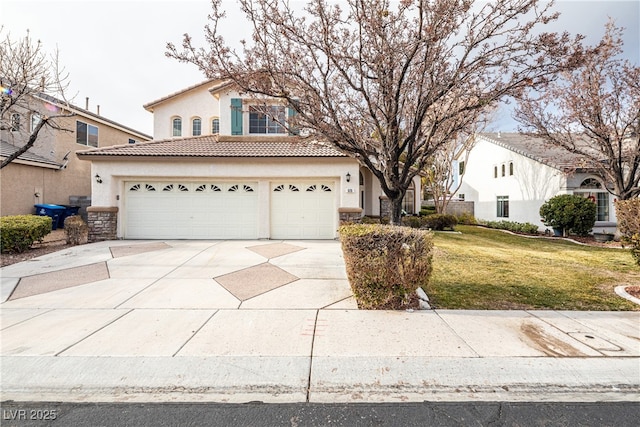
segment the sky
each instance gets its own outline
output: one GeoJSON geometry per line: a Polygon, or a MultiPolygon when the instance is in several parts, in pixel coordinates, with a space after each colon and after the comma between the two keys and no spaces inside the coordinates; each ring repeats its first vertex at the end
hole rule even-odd
{"type": "MultiPolygon", "coordinates": [[[[44,50],[51,53],[58,49],[61,64],[70,75],[70,86],[67,94],[74,104],[84,108],[86,96],[89,98],[89,110],[96,112],[96,107],[100,104],[100,115],[152,136],[154,116],[142,108],[144,104],[203,81],[205,77],[194,65],[181,63],[165,56],[167,41],[180,45],[183,33],[189,33],[199,45],[203,45],[203,33],[211,8],[209,0],[80,0],[72,1],[50,0],[0,0],[0,23],[3,27],[3,36],[10,32],[12,39],[22,38],[28,30],[32,38],[42,42],[44,50]]],[[[587,35],[587,43],[596,43],[602,36],[609,16],[615,19],[617,24],[626,28],[625,37],[624,56],[635,64],[640,64],[640,0],[558,0],[555,5],[562,17],[549,29],[587,35]]],[[[250,29],[239,16],[237,4],[232,0],[224,0],[228,15],[232,17],[223,28],[223,36],[228,40],[250,38],[250,29]]],[[[506,109],[500,109],[490,130],[513,131],[516,126],[506,109]]]]}

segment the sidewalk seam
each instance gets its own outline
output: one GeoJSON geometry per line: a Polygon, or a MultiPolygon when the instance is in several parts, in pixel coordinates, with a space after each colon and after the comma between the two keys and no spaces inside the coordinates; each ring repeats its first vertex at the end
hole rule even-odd
{"type": "Polygon", "coordinates": [[[309,372],[307,381],[308,381],[307,385],[306,402],[308,403],[310,402],[311,382],[312,370],[313,366],[313,362],[314,346],[316,334],[317,324],[320,309],[316,311],[314,322],[314,327],[312,336],[310,353],[309,360],[309,372]]]}
{"type": "Polygon", "coordinates": [[[213,312],[209,318],[195,331],[194,332],[178,349],[171,357],[176,357],[179,352],[201,331],[205,325],[209,323],[209,322],[220,310],[218,309],[213,312]]]}
{"type": "Polygon", "coordinates": [[[71,344],[55,354],[54,357],[57,357],[74,346],[99,332],[122,318],[127,315],[134,311],[134,309],[130,309],[124,313],[101,327],[93,331],[88,335],[79,340],[72,344],[71,344]]]}

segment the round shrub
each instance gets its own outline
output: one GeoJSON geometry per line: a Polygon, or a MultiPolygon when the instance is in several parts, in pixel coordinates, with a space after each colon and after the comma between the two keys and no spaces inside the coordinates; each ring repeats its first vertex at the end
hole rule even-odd
{"type": "Polygon", "coordinates": [[[563,194],[553,197],[543,204],[540,209],[540,214],[545,225],[555,228],[563,230],[563,234],[568,232],[582,236],[588,235],[593,228],[596,218],[596,204],[589,199],[578,195],[563,194]]]}
{"type": "Polygon", "coordinates": [[[9,252],[21,253],[29,249],[35,241],[42,241],[46,235],[50,233],[52,229],[52,218],[47,216],[27,215],[19,215],[15,216],[8,216],[0,217],[0,252],[4,253],[9,252]]]}

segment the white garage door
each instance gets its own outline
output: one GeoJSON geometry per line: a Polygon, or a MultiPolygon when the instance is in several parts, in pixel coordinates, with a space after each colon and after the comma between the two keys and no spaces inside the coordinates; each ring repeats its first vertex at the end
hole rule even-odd
{"type": "Polygon", "coordinates": [[[125,186],[126,238],[165,239],[257,239],[258,196],[257,191],[258,187],[256,182],[199,182],[195,183],[177,182],[127,182],[125,186]]]}
{"type": "Polygon", "coordinates": [[[334,184],[330,182],[288,182],[286,183],[274,183],[271,187],[271,238],[278,239],[334,239],[336,230],[335,219],[336,215],[335,202],[336,197],[334,184]]]}

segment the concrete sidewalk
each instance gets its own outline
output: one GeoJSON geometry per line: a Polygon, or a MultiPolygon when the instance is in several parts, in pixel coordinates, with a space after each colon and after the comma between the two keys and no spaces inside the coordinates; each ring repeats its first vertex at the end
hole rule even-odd
{"type": "Polygon", "coordinates": [[[112,241],[79,246],[1,269],[3,302],[0,306],[2,400],[63,401],[116,401],[321,402],[494,400],[526,401],[636,401],[640,399],[640,312],[476,311],[440,310],[408,312],[358,310],[347,281],[339,242],[330,241],[112,241]]]}

